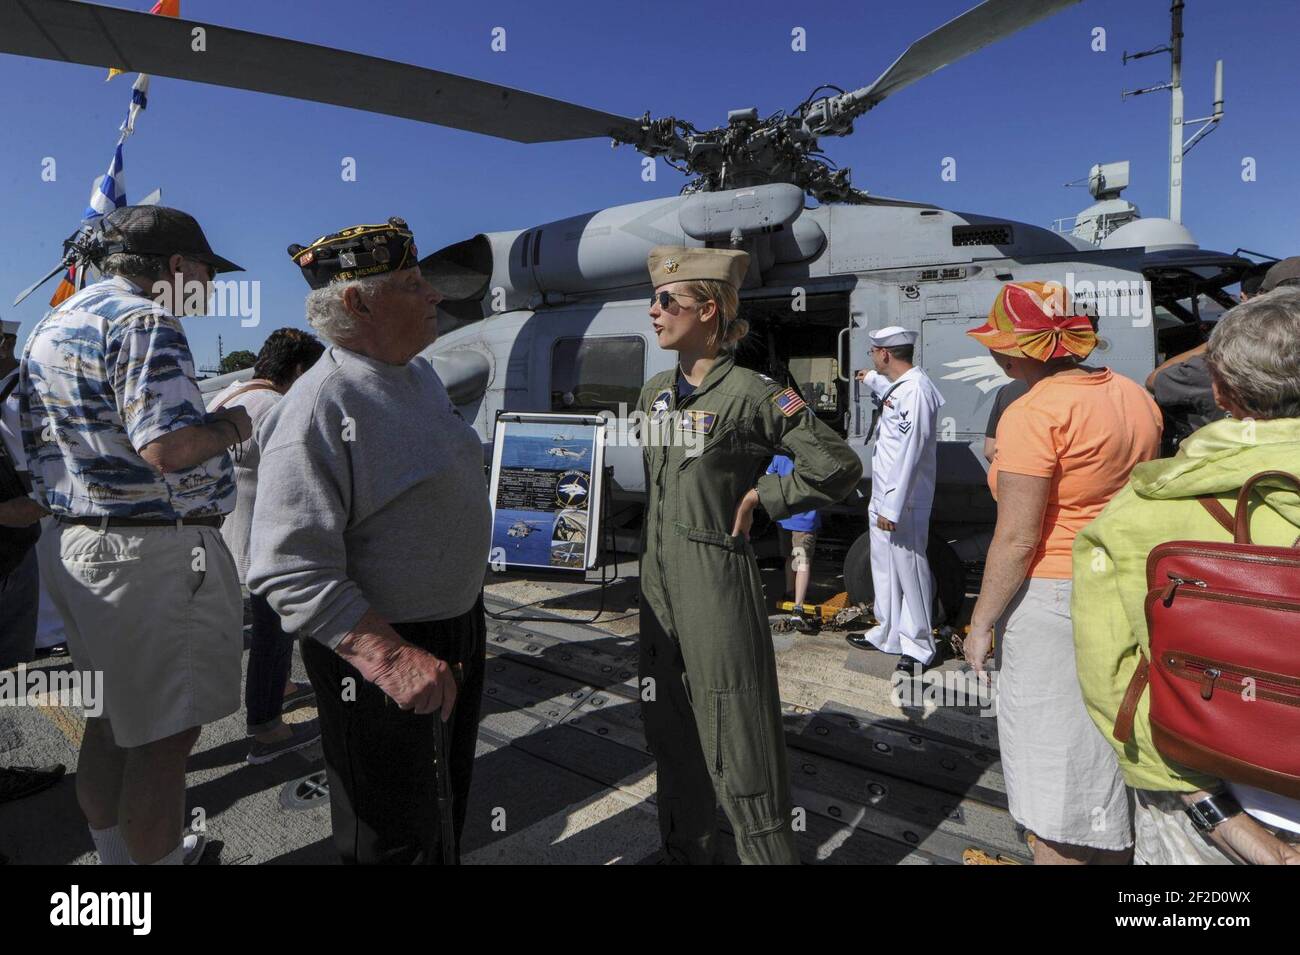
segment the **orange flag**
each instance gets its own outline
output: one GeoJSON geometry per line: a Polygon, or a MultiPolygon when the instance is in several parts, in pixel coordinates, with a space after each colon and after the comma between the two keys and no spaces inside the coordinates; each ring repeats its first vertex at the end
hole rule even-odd
{"type": "MultiPolygon", "coordinates": [[[[151,14],[179,18],[180,14],[180,0],[158,0],[150,11],[151,14]]],[[[110,68],[106,78],[106,82],[125,71],[115,68],[110,68]]]]}
{"type": "Polygon", "coordinates": [[[50,307],[55,307],[76,293],[76,287],[71,276],[75,269],[70,267],[68,274],[65,275],[56,289],[49,303],[50,307]]]}

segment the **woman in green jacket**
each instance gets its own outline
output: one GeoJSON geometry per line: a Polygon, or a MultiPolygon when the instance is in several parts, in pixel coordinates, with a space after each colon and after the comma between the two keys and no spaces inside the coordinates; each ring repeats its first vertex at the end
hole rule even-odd
{"type": "MultiPolygon", "coordinates": [[[[1224,540],[1225,532],[1195,498],[1212,494],[1232,512],[1239,487],[1251,476],[1268,469],[1300,473],[1300,291],[1285,289],[1252,299],[1226,313],[1213,332],[1207,354],[1216,401],[1229,416],[1200,428],[1181,443],[1177,456],[1137,465],[1128,485],[1076,539],[1073,550],[1074,582],[1072,609],[1078,675],[1088,713],[1115,750],[1127,783],[1136,792],[1134,861],[1153,864],[1300,863],[1300,801],[1235,784],[1226,784],[1228,810],[1237,802],[1245,809],[1202,835],[1183,810],[1225,788],[1225,784],[1164,759],[1152,743],[1148,692],[1138,704],[1130,745],[1118,744],[1111,731],[1139,657],[1150,652],[1144,608],[1147,554],[1166,540],[1224,540]]],[[[1254,543],[1290,547],[1300,536],[1300,496],[1284,485],[1262,483],[1262,505],[1253,510],[1250,527],[1254,543]]]]}

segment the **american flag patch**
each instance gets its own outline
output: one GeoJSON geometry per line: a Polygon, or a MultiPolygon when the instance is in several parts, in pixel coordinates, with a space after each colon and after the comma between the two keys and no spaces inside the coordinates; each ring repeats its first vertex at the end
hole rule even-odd
{"type": "Polygon", "coordinates": [[[778,408],[784,416],[789,417],[806,408],[806,403],[794,388],[788,388],[773,397],[778,408]]]}

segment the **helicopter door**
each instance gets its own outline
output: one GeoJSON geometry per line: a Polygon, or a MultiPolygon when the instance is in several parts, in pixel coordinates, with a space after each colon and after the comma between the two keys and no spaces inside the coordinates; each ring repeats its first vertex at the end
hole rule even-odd
{"type": "MultiPolygon", "coordinates": [[[[846,388],[850,396],[846,434],[852,445],[860,450],[869,441],[874,409],[869,388],[856,380],[856,371],[872,368],[869,331],[898,323],[895,299],[885,293],[894,287],[864,281],[850,293],[849,323],[840,331],[838,342],[842,387],[846,388]]],[[[869,463],[869,453],[865,454],[864,463],[869,463]]]]}

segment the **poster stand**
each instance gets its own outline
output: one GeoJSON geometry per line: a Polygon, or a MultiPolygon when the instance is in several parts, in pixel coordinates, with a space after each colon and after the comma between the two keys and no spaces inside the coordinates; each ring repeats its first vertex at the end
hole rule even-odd
{"type": "Polygon", "coordinates": [[[604,465],[605,418],[589,415],[502,412],[497,415],[489,489],[493,512],[493,533],[489,565],[494,579],[564,580],[571,583],[580,571],[584,582],[598,560],[601,566],[598,610],[588,618],[522,615],[514,611],[487,614],[502,621],[548,621],[595,622],[604,612],[608,585],[619,578],[616,540],[612,526],[609,492],[613,483],[613,468],[604,465]],[[606,558],[613,555],[613,578],[606,558]]]}

